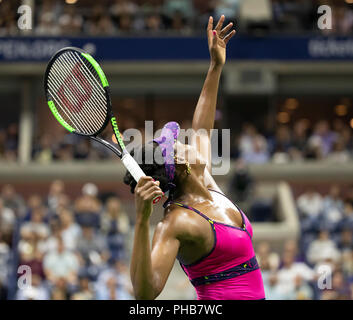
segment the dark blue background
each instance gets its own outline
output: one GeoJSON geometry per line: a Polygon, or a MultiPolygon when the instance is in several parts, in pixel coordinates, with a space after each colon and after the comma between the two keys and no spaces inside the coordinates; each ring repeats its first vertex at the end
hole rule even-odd
{"type": "MultiPolygon", "coordinates": [[[[154,61],[169,60],[204,60],[209,58],[206,38],[200,37],[133,37],[72,38],[68,37],[46,38],[17,37],[15,38],[0,38],[0,62],[33,61],[47,61],[54,52],[67,45],[83,48],[87,43],[96,48],[93,54],[99,61],[144,60],[154,61]]],[[[353,38],[333,38],[309,36],[293,37],[286,36],[252,37],[238,35],[229,42],[228,52],[228,60],[353,60],[353,38]],[[313,55],[309,48],[309,43],[313,40],[325,44],[329,42],[332,50],[324,50],[318,55],[313,55]],[[337,43],[349,49],[343,51],[335,50],[337,43]]]]}

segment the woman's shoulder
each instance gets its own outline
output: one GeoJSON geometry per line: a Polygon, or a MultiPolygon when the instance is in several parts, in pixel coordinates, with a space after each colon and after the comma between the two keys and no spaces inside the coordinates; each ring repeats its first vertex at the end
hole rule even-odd
{"type": "Polygon", "coordinates": [[[200,219],[197,214],[188,209],[171,204],[165,211],[164,217],[157,227],[160,228],[164,228],[171,229],[176,238],[183,239],[188,239],[193,238],[200,233],[200,228],[202,228],[202,224],[200,223],[200,219]]]}

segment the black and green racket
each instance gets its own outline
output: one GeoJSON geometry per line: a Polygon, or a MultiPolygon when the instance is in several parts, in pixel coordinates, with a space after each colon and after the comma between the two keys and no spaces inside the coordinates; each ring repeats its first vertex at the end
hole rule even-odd
{"type": "MultiPolygon", "coordinates": [[[[88,137],[104,145],[117,155],[122,161],[126,168],[137,182],[141,177],[145,175],[140,167],[126,149],[121,135],[118,128],[117,121],[113,114],[112,109],[108,82],[102,69],[92,56],[78,48],[71,47],[67,47],[56,52],[49,62],[46,70],[44,82],[45,94],[49,107],[53,114],[60,124],[70,132],[83,136],[88,137]],[[106,127],[110,121],[119,147],[119,148],[106,141],[98,136],[106,127]]],[[[159,201],[161,197],[156,197],[153,201],[154,204],[159,201]]]]}

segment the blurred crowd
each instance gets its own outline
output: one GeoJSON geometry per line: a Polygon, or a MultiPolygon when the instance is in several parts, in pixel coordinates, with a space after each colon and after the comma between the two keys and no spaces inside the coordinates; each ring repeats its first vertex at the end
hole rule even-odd
{"type": "Polygon", "coordinates": [[[257,251],[263,274],[267,299],[280,299],[289,300],[296,299],[309,300],[313,299],[328,300],[353,300],[353,187],[348,193],[347,197],[343,198],[339,186],[333,185],[329,193],[323,196],[310,188],[298,197],[297,202],[301,225],[301,231],[299,243],[292,241],[287,242],[281,255],[271,251],[267,243],[260,244],[257,251]]]}
{"type": "MultiPolygon", "coordinates": [[[[260,132],[253,123],[245,123],[239,135],[235,137],[231,146],[231,157],[242,161],[246,164],[283,163],[296,162],[308,160],[319,160],[332,163],[346,163],[353,160],[353,131],[351,127],[338,118],[331,123],[326,120],[321,120],[311,125],[307,119],[301,119],[290,125],[279,125],[273,130],[266,132],[260,132]]],[[[58,133],[53,134],[46,132],[36,138],[33,145],[32,160],[42,163],[48,163],[55,161],[87,160],[94,161],[105,159],[116,159],[115,155],[99,143],[77,136],[69,134],[64,130],[58,133]]],[[[18,124],[11,124],[7,128],[0,130],[0,159],[11,162],[17,160],[18,146],[18,124]]],[[[111,130],[107,130],[103,138],[113,143],[111,130]]],[[[144,128],[138,128],[142,138],[144,142],[144,128]]]]}
{"type": "Polygon", "coordinates": [[[285,243],[281,254],[272,251],[268,243],[261,243],[256,250],[262,270],[265,286],[266,298],[270,300],[276,300],[280,299],[289,300],[297,299],[306,300],[318,299],[323,300],[348,300],[353,299],[353,186],[344,197],[339,186],[333,185],[327,195],[322,196],[313,189],[309,189],[297,198],[297,206],[299,214],[301,229],[300,238],[298,242],[290,240],[285,243]]]}
{"type": "Polygon", "coordinates": [[[254,125],[250,123],[244,124],[242,131],[234,141],[232,152],[233,158],[239,158],[250,164],[261,164],[270,162],[279,163],[284,163],[314,159],[315,160],[322,160],[334,163],[345,163],[352,160],[353,152],[353,141],[352,128],[339,119],[334,120],[332,125],[326,120],[321,120],[311,126],[307,119],[302,119],[293,123],[293,125],[279,125],[274,132],[264,133],[260,133],[254,125]]]}
{"type": "MultiPolygon", "coordinates": [[[[330,5],[333,13],[333,32],[344,34],[352,33],[353,23],[353,12],[348,2],[332,0],[315,0],[311,1],[301,0],[194,0],[121,0],[87,1],[73,0],[67,1],[49,0],[35,1],[34,12],[34,25],[32,31],[35,35],[72,35],[82,33],[92,35],[112,35],[122,32],[154,32],[173,31],[181,33],[188,33],[204,29],[210,14],[217,19],[224,13],[229,20],[236,21],[237,26],[244,32],[255,30],[274,32],[288,32],[319,31],[317,27],[317,20],[319,16],[317,9],[320,4],[330,5]]],[[[2,0],[0,4],[0,35],[18,35],[17,19],[18,19],[17,9],[21,1],[2,0]]]]}
{"type": "MultiPolygon", "coordinates": [[[[57,180],[52,182],[45,198],[34,193],[25,199],[10,185],[3,186],[0,193],[0,299],[12,299],[29,300],[36,299],[108,300],[133,299],[132,289],[127,265],[132,233],[132,224],[124,210],[118,197],[113,193],[101,194],[95,184],[87,183],[82,186],[81,194],[73,199],[69,197],[67,189],[62,181],[57,180]],[[20,266],[29,266],[31,270],[31,285],[23,287],[26,273],[20,266]]],[[[312,300],[316,299],[327,300],[353,299],[353,187],[349,189],[344,196],[339,186],[333,184],[328,194],[322,195],[309,188],[296,199],[301,229],[299,241],[288,240],[280,251],[275,250],[266,242],[260,242],[255,249],[262,272],[267,300],[312,300]]]]}
{"type": "Polygon", "coordinates": [[[56,300],[69,299],[79,300],[84,299],[113,300],[132,299],[132,289],[127,264],[128,237],[131,232],[131,223],[121,204],[119,198],[114,194],[100,194],[96,185],[89,183],[83,185],[81,195],[74,199],[70,198],[62,181],[58,180],[52,182],[46,197],[42,197],[37,194],[30,195],[26,200],[10,185],[5,185],[2,189],[0,195],[0,299],[7,298],[25,300],[52,299],[56,300]],[[31,270],[31,285],[24,286],[27,271],[21,269],[20,266],[29,266],[31,270]]]}
{"type": "Polygon", "coordinates": [[[18,125],[17,123],[13,123],[3,128],[0,127],[0,159],[10,162],[16,161],[18,152],[18,125]]]}

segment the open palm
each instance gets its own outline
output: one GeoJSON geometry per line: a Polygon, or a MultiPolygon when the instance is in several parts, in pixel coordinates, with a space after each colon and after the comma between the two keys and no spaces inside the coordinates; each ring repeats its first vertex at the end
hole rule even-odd
{"type": "Polygon", "coordinates": [[[207,28],[207,32],[209,49],[211,57],[211,61],[216,65],[224,65],[226,60],[226,48],[227,44],[231,38],[235,35],[236,31],[235,30],[229,31],[233,28],[233,23],[229,23],[227,26],[222,29],[223,24],[225,19],[225,15],[222,15],[217,24],[214,30],[213,27],[213,17],[210,17],[207,28]]]}

